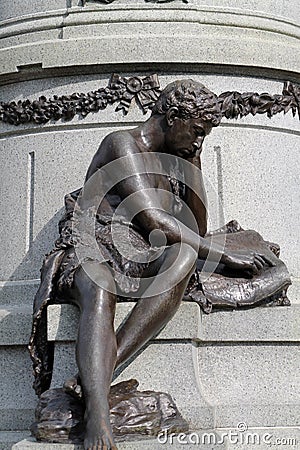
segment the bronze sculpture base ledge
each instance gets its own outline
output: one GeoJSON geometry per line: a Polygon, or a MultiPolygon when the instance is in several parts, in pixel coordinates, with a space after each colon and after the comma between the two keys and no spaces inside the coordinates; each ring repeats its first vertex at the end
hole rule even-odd
{"type": "MultiPolygon", "coordinates": [[[[138,381],[132,379],[112,386],[109,397],[110,409],[110,418],[113,431],[116,441],[121,441],[135,439],[143,437],[156,437],[160,431],[166,430],[170,433],[188,432],[188,423],[183,419],[170,395],[165,393],[149,391],[141,392],[137,390],[138,381]]],[[[84,434],[84,415],[85,405],[81,399],[59,388],[48,390],[41,395],[36,410],[36,420],[31,427],[31,433],[39,442],[62,443],[82,443],[84,434]]]]}

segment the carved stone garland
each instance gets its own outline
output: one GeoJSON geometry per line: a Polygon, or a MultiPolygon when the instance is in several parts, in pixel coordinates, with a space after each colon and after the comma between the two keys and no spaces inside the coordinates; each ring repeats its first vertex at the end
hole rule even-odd
{"type": "MultiPolygon", "coordinates": [[[[0,101],[0,120],[13,125],[17,125],[32,122],[39,124],[44,124],[50,121],[65,120],[71,120],[76,115],[84,117],[90,113],[105,109],[109,105],[117,103],[116,111],[122,111],[126,115],[134,99],[144,114],[153,107],[160,94],[160,84],[156,74],[144,77],[134,76],[127,78],[113,73],[107,87],[86,93],[74,93],[70,95],[56,96],[48,99],[43,95],[37,100],[22,100],[5,103],[0,101]]],[[[291,110],[294,117],[297,111],[300,119],[300,85],[285,81],[282,93],[273,95],[266,93],[259,94],[254,92],[240,93],[235,91],[222,93],[218,98],[223,116],[229,119],[236,119],[247,115],[266,114],[270,117],[281,112],[286,113],[291,110]]]]}

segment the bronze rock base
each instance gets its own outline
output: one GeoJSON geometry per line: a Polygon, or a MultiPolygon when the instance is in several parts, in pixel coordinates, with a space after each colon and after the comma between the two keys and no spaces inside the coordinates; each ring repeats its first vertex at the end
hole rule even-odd
{"type": "MultiPolygon", "coordinates": [[[[113,433],[117,441],[139,439],[143,437],[154,437],[162,430],[168,430],[168,433],[188,432],[188,423],[183,419],[170,395],[165,393],[149,391],[141,392],[137,390],[138,384],[137,380],[128,380],[112,386],[109,397],[110,407],[110,417],[113,433]]],[[[62,443],[82,443],[85,429],[84,422],[84,414],[85,406],[83,400],[58,388],[45,391],[40,398],[36,410],[36,420],[31,427],[32,434],[39,442],[62,443]]]]}

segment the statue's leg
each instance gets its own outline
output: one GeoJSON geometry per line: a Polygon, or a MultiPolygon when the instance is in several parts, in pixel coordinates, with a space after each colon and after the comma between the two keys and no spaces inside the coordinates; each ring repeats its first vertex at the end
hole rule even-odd
{"type": "Polygon", "coordinates": [[[113,325],[115,312],[116,297],[114,280],[109,269],[102,264],[94,262],[89,262],[78,268],[74,276],[75,300],[81,311],[78,334],[76,352],[77,362],[86,405],[85,419],[86,425],[86,431],[84,443],[85,450],[109,450],[116,449],[109,420],[109,411],[108,396],[117,354],[116,338],[113,325]],[[88,269],[88,273],[93,272],[93,281],[84,269],[88,269]]]}
{"type": "MultiPolygon", "coordinates": [[[[164,253],[162,262],[156,274],[164,274],[148,286],[143,295],[138,301],[125,323],[123,323],[117,333],[117,343],[118,347],[116,368],[120,368],[125,362],[135,354],[154,336],[162,329],[173,316],[177,310],[180,304],[191,275],[194,269],[197,257],[197,253],[188,244],[174,244],[166,249],[164,253]],[[157,287],[159,287],[159,294],[157,288],[157,287]],[[160,285],[155,284],[155,281],[160,285]]],[[[153,262],[154,268],[157,263],[153,262]]]]}

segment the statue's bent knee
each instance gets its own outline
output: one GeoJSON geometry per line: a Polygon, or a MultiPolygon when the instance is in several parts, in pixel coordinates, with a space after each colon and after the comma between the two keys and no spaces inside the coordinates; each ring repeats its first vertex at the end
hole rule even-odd
{"type": "Polygon", "coordinates": [[[169,248],[176,259],[176,271],[181,270],[179,271],[184,271],[189,272],[194,268],[197,258],[197,254],[196,252],[189,244],[185,243],[175,243],[169,248]]]}
{"type": "Polygon", "coordinates": [[[115,283],[113,277],[109,268],[105,264],[94,261],[90,261],[82,264],[76,271],[74,277],[74,282],[76,287],[81,291],[94,290],[96,291],[100,289],[108,292],[115,293],[115,283]]]}

